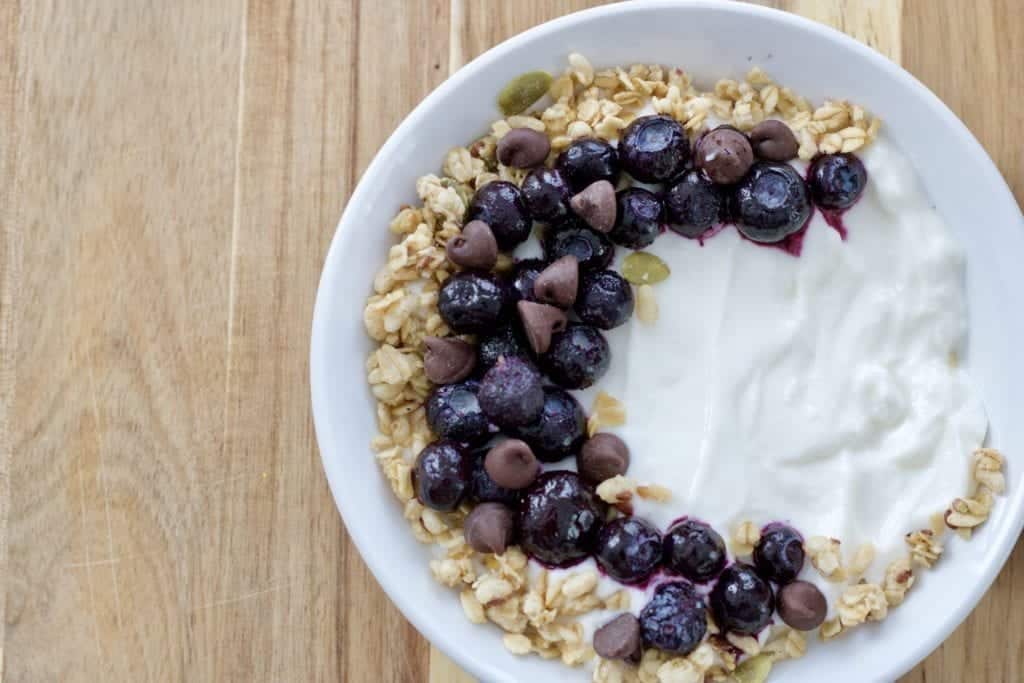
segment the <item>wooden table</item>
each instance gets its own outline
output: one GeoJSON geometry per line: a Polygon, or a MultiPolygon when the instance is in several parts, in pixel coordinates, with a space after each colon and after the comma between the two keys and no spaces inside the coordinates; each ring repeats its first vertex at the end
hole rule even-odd
{"type": "MultiPolygon", "coordinates": [[[[587,6],[587,1],[408,0],[267,0],[8,0],[0,4],[4,72],[0,78],[0,266],[0,574],[3,578],[0,668],[8,681],[375,681],[451,683],[462,678],[392,608],[347,540],[322,473],[310,419],[307,378],[310,319],[319,270],[345,200],[378,146],[407,112],[451,71],[496,42],[552,17],[587,6]]],[[[1024,27],[1019,0],[785,0],[774,3],[844,29],[903,63],[956,109],[989,150],[1019,197],[1024,199],[1024,27]]],[[[1024,681],[1024,544],[978,609],[947,643],[904,680],[913,682],[1024,681]]]]}

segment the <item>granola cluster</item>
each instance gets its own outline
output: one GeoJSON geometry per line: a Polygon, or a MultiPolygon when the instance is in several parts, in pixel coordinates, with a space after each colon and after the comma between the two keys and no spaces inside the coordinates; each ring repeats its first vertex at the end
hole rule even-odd
{"type": "MultiPolygon", "coordinates": [[[[683,69],[641,64],[597,71],[583,55],[571,54],[566,72],[551,82],[547,106],[493,122],[490,132],[466,147],[453,148],[442,161],[442,175],[426,174],[415,183],[420,205],[403,207],[388,227],[397,240],[374,279],[373,291],[364,308],[364,325],[377,344],[366,361],[367,379],[377,404],[378,433],[371,445],[416,539],[439,549],[428,568],[439,583],[457,590],[467,619],[476,624],[491,622],[503,630],[506,649],[519,655],[533,653],[574,666],[597,660],[592,679],[599,683],[703,683],[707,681],[763,681],[774,662],[801,657],[808,647],[803,633],[787,628],[775,629],[767,643],[749,636],[722,635],[709,617],[709,637],[685,658],[647,649],[638,665],[597,658],[577,618],[594,610],[629,610],[629,592],[598,596],[598,574],[530,571],[526,555],[516,546],[499,555],[478,554],[466,541],[462,528],[469,506],[445,514],[425,507],[415,497],[412,476],[414,458],[434,437],[427,423],[424,404],[432,386],[424,371],[423,337],[451,334],[438,312],[438,291],[455,269],[446,256],[445,245],[460,232],[473,193],[496,179],[521,184],[527,171],[500,164],[496,152],[498,141],[516,127],[542,132],[550,139],[550,161],[579,137],[596,137],[612,142],[646,106],[677,119],[692,137],[715,125],[728,123],[745,132],[769,118],[784,121],[798,138],[798,157],[807,161],[819,153],[854,152],[877,138],[881,121],[853,103],[831,99],[817,108],[755,67],[743,81],[723,79],[710,90],[699,90],[683,69]]],[[[872,545],[861,546],[844,562],[839,539],[812,537],[804,544],[811,563],[826,580],[848,583],[835,607],[835,616],[820,627],[819,637],[828,640],[855,626],[885,618],[889,608],[900,605],[915,581],[913,564],[928,569],[943,555],[942,534],[947,527],[966,538],[988,518],[995,496],[1005,490],[1002,455],[985,447],[973,454],[973,491],[955,500],[932,527],[907,534],[908,554],[887,566],[881,585],[862,579],[876,557],[872,545]]],[[[656,484],[640,484],[620,474],[598,486],[598,497],[629,514],[634,496],[658,502],[669,501],[672,492],[656,484]]],[[[668,276],[644,261],[642,273],[628,280],[636,285],[636,317],[646,325],[658,321],[658,305],[652,284],[668,276]]],[[[596,397],[587,426],[588,436],[626,421],[626,407],[603,391],[596,397]]],[[[735,527],[728,543],[736,557],[750,557],[761,530],[748,520],[735,527]]],[[[501,253],[496,270],[509,270],[512,259],[501,253]]]]}

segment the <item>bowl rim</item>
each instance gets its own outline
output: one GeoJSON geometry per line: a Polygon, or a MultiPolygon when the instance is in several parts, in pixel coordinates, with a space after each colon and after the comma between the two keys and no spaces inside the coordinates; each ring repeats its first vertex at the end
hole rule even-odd
{"type": "MultiPolygon", "coordinates": [[[[521,43],[556,33],[567,27],[601,17],[668,7],[704,9],[730,14],[760,17],[802,31],[809,31],[841,45],[888,74],[925,101],[934,114],[959,133],[988,176],[984,179],[993,193],[1017,206],[1008,184],[975,136],[939,97],[913,75],[872,48],[831,27],[785,11],[742,3],[724,3],[719,0],[637,0],[574,12],[533,27],[503,41],[461,67],[424,98],[401,122],[374,156],[346,204],[331,241],[320,278],[313,313],[310,353],[310,385],[314,426],[323,465],[334,500],[348,532],[362,558],[391,601],[424,637],[467,671],[484,681],[495,675],[485,658],[476,652],[456,648],[444,636],[440,625],[422,603],[403,600],[401,582],[385,569],[386,553],[374,552],[371,526],[349,524],[348,519],[359,511],[349,509],[343,494],[343,473],[329,461],[324,448],[325,425],[333,419],[328,410],[323,368],[328,356],[326,310],[334,306],[336,295],[325,285],[345,262],[344,255],[358,231],[347,225],[355,220],[350,207],[362,205],[371,191],[374,180],[410,129],[416,128],[436,103],[458,89],[470,74],[497,61],[521,43]]],[[[891,678],[901,677],[937,648],[960,625],[985,594],[1005,564],[1024,526],[1024,504],[1006,511],[1010,518],[1006,536],[994,538],[994,561],[984,568],[980,580],[973,583],[961,608],[951,612],[919,647],[907,649],[894,656],[888,673],[891,678]]]]}

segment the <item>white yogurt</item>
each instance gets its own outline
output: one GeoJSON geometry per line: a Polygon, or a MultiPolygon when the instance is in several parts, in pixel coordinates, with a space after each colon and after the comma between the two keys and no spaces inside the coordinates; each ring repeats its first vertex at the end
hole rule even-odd
{"type": "Polygon", "coordinates": [[[670,266],[671,277],[654,287],[660,311],[658,322],[647,326],[635,318],[607,334],[613,357],[610,370],[596,386],[578,395],[587,409],[600,389],[624,401],[629,418],[615,430],[631,448],[629,476],[637,481],[663,484],[674,492],[670,503],[635,502],[636,513],[664,528],[684,514],[710,523],[725,537],[742,520],[788,522],[806,536],[824,535],[840,539],[847,559],[861,543],[873,542],[879,554],[870,576],[880,578],[887,562],[905,552],[904,533],[927,525],[929,517],[967,490],[969,454],[984,440],[988,420],[964,370],[955,361],[965,339],[964,253],[919,186],[911,165],[894,147],[880,139],[861,156],[869,172],[869,183],[860,201],[842,217],[849,234],[844,242],[817,212],[807,232],[800,257],[747,242],[731,227],[701,243],[668,233],[648,248],[670,266]]]}

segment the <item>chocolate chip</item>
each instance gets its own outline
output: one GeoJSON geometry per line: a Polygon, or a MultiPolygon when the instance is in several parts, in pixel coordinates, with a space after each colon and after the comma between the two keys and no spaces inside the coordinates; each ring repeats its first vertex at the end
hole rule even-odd
{"type": "Polygon", "coordinates": [[[426,349],[424,357],[424,370],[428,379],[435,384],[449,384],[463,380],[471,374],[476,365],[476,351],[472,345],[458,338],[445,338],[430,336],[423,338],[426,349]]]}
{"type": "Polygon", "coordinates": [[[518,439],[507,439],[490,450],[485,457],[484,466],[487,473],[496,484],[503,488],[515,490],[526,488],[536,479],[540,469],[538,461],[528,444],[518,439]]]}
{"type": "Polygon", "coordinates": [[[704,171],[713,182],[720,184],[732,184],[743,178],[753,163],[753,153],[750,142],[744,134],[731,127],[722,126],[711,131],[701,138],[695,153],[695,165],[704,171]]]}
{"type": "Polygon", "coordinates": [[[530,168],[544,162],[551,149],[549,138],[543,133],[527,128],[514,128],[504,135],[497,144],[496,152],[499,162],[507,166],[518,168],[530,168]]]}
{"type": "Polygon", "coordinates": [[[564,308],[569,308],[576,300],[579,281],[579,264],[577,258],[572,255],[566,255],[553,262],[538,274],[534,282],[534,294],[538,301],[564,308]]]}
{"type": "Polygon", "coordinates": [[[517,306],[529,346],[538,354],[544,354],[550,346],[551,338],[554,333],[564,331],[567,326],[567,317],[565,312],[558,308],[550,305],[526,301],[518,301],[517,306]]]}
{"type": "Polygon", "coordinates": [[[750,132],[750,139],[754,153],[759,158],[772,161],[784,162],[796,158],[798,154],[799,144],[793,132],[787,124],[779,120],[769,119],[756,125],[750,132]]]}
{"type": "Polygon", "coordinates": [[[641,642],[641,629],[639,620],[633,614],[625,613],[618,616],[594,632],[593,645],[595,652],[601,657],[607,659],[633,659],[640,654],[641,642]]]}
{"type": "Polygon", "coordinates": [[[450,261],[459,266],[466,268],[489,270],[496,264],[498,253],[498,246],[492,230],[486,223],[480,220],[473,220],[465,225],[460,234],[450,238],[446,245],[446,252],[450,261]]]}
{"type": "Polygon", "coordinates": [[[604,233],[610,232],[614,226],[617,213],[617,206],[614,186],[607,180],[598,180],[591,184],[570,199],[570,205],[574,212],[595,230],[604,233]]]}
{"type": "Polygon", "coordinates": [[[503,554],[512,541],[515,529],[515,523],[514,514],[511,509],[499,503],[485,502],[478,505],[471,511],[464,521],[463,531],[466,542],[475,550],[482,553],[503,554]]]}
{"type": "Polygon", "coordinates": [[[777,609],[782,620],[788,625],[796,630],[807,631],[815,629],[824,622],[827,612],[827,601],[821,591],[812,583],[798,580],[787,584],[778,591],[777,598],[777,609]]]}
{"type": "Polygon", "coordinates": [[[629,449],[621,439],[613,434],[601,432],[594,435],[584,443],[577,457],[577,468],[581,477],[594,484],[598,484],[617,475],[623,474],[627,471],[630,460],[629,449]]]}

